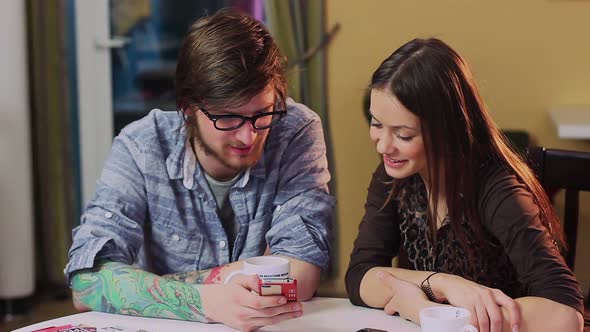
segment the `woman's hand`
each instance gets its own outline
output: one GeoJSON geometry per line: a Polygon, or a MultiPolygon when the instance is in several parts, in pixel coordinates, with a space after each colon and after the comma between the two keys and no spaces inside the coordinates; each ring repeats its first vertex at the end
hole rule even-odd
{"type": "Polygon", "coordinates": [[[412,283],[398,278],[388,272],[380,271],[376,275],[380,282],[391,290],[392,296],[391,298],[384,308],[385,313],[391,315],[398,313],[402,318],[409,319],[419,324],[419,311],[423,308],[437,305],[436,303],[430,302],[424,292],[418,287],[412,283]]]}
{"type": "Polygon", "coordinates": [[[501,332],[504,324],[502,309],[506,311],[512,331],[518,331],[520,326],[521,318],[521,311],[517,302],[505,294],[500,290],[486,287],[458,276],[447,274],[437,274],[430,279],[431,286],[438,290],[437,294],[441,294],[452,305],[465,308],[471,311],[471,324],[478,327],[479,332],[501,332]]]}

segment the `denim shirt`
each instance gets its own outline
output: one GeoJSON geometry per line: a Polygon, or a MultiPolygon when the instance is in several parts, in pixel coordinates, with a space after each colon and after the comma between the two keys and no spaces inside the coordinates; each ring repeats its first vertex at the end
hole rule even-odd
{"type": "Polygon", "coordinates": [[[240,227],[233,246],[233,252],[229,251],[228,239],[217,213],[217,203],[207,183],[203,172],[190,148],[182,117],[177,112],[151,111],[146,117],[127,126],[114,140],[108,159],[98,182],[95,196],[88,204],[81,218],[81,224],[72,231],[73,243],[69,251],[69,261],[64,271],[68,280],[74,271],[93,267],[96,260],[107,259],[136,266],[159,275],[186,271],[207,269],[250,257],[264,254],[267,245],[272,254],[288,256],[325,268],[329,260],[331,227],[334,199],[328,192],[327,184],[330,179],[327,162],[325,142],[319,117],[305,106],[289,100],[286,116],[270,130],[261,159],[244,174],[230,189],[229,199],[240,227]]]}

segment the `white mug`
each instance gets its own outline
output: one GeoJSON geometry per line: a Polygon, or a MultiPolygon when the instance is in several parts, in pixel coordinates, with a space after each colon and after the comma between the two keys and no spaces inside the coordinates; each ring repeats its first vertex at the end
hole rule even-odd
{"type": "Polygon", "coordinates": [[[423,309],[419,312],[421,328],[423,332],[476,332],[478,331],[476,327],[469,324],[471,314],[469,310],[463,308],[448,306],[436,306],[423,309]]]}
{"type": "Polygon", "coordinates": [[[260,279],[277,278],[289,278],[290,269],[289,260],[283,257],[271,256],[258,256],[244,260],[242,269],[231,272],[225,279],[225,284],[227,284],[234,276],[239,274],[252,275],[258,275],[260,279]]]}

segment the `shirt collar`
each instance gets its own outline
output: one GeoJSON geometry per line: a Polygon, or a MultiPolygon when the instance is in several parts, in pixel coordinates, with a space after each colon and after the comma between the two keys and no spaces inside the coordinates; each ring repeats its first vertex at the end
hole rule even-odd
{"type": "MultiPolygon", "coordinates": [[[[182,126],[173,149],[166,161],[168,175],[171,180],[179,179],[183,179],[183,185],[190,190],[194,189],[198,178],[203,176],[201,166],[198,167],[198,163],[189,141],[187,138],[186,127],[182,126]]],[[[246,170],[243,177],[234,185],[237,187],[245,187],[249,181],[251,176],[260,179],[264,179],[266,172],[264,161],[265,148],[260,160],[252,167],[246,170]]]]}

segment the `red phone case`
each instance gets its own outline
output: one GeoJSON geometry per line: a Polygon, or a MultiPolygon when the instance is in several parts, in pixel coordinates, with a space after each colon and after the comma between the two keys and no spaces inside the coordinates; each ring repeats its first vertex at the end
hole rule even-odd
{"type": "Polygon", "coordinates": [[[288,301],[297,301],[297,280],[292,278],[282,278],[278,279],[259,279],[258,290],[259,295],[263,296],[272,295],[281,295],[286,297],[288,301]]]}

